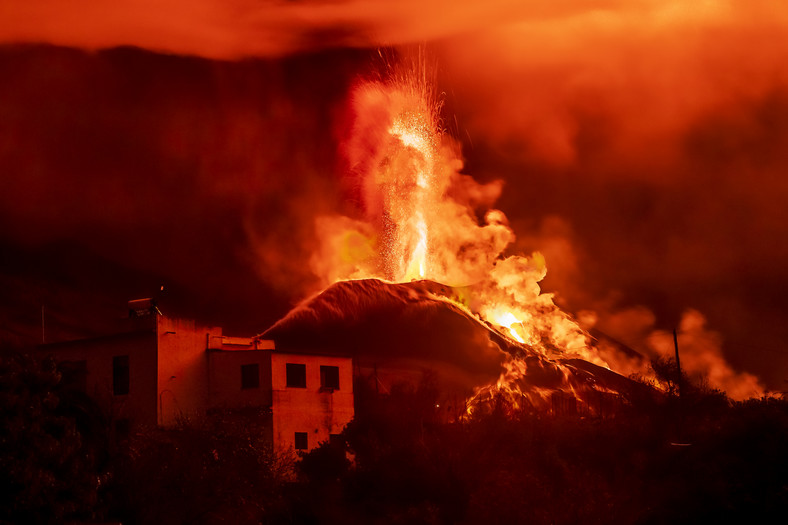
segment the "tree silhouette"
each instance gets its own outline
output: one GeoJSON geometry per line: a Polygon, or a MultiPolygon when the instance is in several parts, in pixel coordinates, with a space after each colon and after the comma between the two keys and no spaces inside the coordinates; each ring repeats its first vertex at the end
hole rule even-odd
{"type": "Polygon", "coordinates": [[[96,467],[96,452],[82,436],[74,415],[81,412],[80,407],[67,402],[72,396],[62,385],[60,375],[53,360],[47,359],[39,362],[26,353],[5,347],[0,354],[0,521],[15,523],[58,523],[70,518],[94,518],[101,476],[96,467]]]}

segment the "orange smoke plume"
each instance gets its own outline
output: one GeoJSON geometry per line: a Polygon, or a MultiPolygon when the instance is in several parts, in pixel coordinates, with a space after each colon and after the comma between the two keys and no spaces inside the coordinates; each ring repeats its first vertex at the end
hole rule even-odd
{"type": "MultiPolygon", "coordinates": [[[[722,339],[720,334],[707,328],[705,318],[700,312],[690,309],[683,313],[678,332],[678,342],[682,369],[691,377],[698,377],[706,379],[710,387],[725,391],[733,400],[742,400],[754,397],[761,397],[766,394],[758,378],[750,373],[734,371],[724,358],[721,351],[722,339]]],[[[648,339],[649,346],[660,355],[667,357],[673,356],[674,343],[672,334],[656,330],[648,339]]]]}

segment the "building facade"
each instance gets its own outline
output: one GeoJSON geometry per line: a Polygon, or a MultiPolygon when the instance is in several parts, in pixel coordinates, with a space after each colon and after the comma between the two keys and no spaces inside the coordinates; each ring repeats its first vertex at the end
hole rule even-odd
{"type": "Polygon", "coordinates": [[[352,358],[329,356],[273,352],[271,356],[272,380],[273,434],[274,442],[282,444],[286,448],[290,446],[296,449],[310,449],[338,434],[354,416],[353,372],[352,358]]]}
{"type": "Polygon", "coordinates": [[[59,364],[65,381],[92,397],[121,432],[148,426],[172,426],[183,420],[204,417],[213,411],[231,413],[266,414],[269,419],[266,428],[275,449],[310,450],[341,431],[354,416],[352,358],[309,354],[277,352],[274,341],[253,337],[232,337],[223,335],[221,328],[200,326],[189,320],[169,318],[155,311],[146,311],[131,318],[115,333],[102,337],[42,345],[38,352],[54,357],[59,364]]]}

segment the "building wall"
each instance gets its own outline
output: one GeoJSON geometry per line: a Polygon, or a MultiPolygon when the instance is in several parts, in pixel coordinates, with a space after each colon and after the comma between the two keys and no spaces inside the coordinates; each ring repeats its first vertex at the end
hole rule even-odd
{"type": "Polygon", "coordinates": [[[273,352],[271,361],[272,383],[272,405],[274,442],[282,449],[295,448],[295,432],[303,432],[307,434],[307,448],[311,450],[321,443],[328,440],[331,434],[339,434],[353,417],[354,411],[352,359],[343,357],[292,354],[273,352]],[[288,387],[286,377],[286,363],[306,364],[306,388],[288,387]],[[334,390],[321,389],[320,365],[339,367],[339,388],[334,390]]]}
{"type": "Polygon", "coordinates": [[[235,350],[231,351],[209,350],[209,375],[210,379],[209,400],[209,408],[216,408],[220,409],[229,408],[235,409],[249,407],[270,407],[272,402],[271,387],[271,350],[235,350]],[[241,366],[251,364],[257,364],[259,368],[259,386],[255,388],[242,388],[241,375],[241,366]]]}
{"type": "Polygon", "coordinates": [[[99,338],[47,345],[41,348],[42,355],[52,355],[58,361],[84,362],[84,384],[86,393],[96,400],[108,416],[115,420],[127,420],[131,428],[156,425],[171,426],[183,418],[200,418],[212,407],[240,417],[249,414],[259,418],[277,449],[295,449],[295,432],[306,433],[308,450],[341,432],[354,415],[352,358],[313,355],[278,353],[272,341],[223,337],[221,328],[200,327],[190,320],[172,319],[160,315],[130,321],[127,327],[135,331],[99,338]],[[114,356],[128,356],[129,389],[127,394],[113,394],[113,360],[114,356]],[[287,387],[286,363],[301,364],[306,366],[306,388],[287,387]],[[257,364],[259,368],[259,387],[241,389],[241,365],[257,364]],[[320,365],[338,368],[339,388],[321,388],[320,365]],[[245,411],[249,408],[262,410],[245,411]]]}
{"type": "Polygon", "coordinates": [[[179,418],[189,418],[202,417],[208,406],[209,374],[208,369],[208,355],[207,351],[209,338],[213,336],[221,337],[221,328],[210,328],[198,326],[192,320],[176,319],[159,316],[157,333],[158,347],[157,400],[159,425],[170,426],[178,422],[179,418]]]}
{"type": "Polygon", "coordinates": [[[150,330],[71,342],[51,344],[42,346],[39,351],[42,356],[51,355],[58,363],[85,361],[85,392],[96,401],[111,421],[128,420],[132,427],[142,425],[155,425],[157,421],[156,410],[156,371],[157,367],[156,332],[151,328],[150,330]],[[113,360],[114,356],[128,356],[129,374],[129,388],[127,394],[117,395],[113,394],[113,360]]]}

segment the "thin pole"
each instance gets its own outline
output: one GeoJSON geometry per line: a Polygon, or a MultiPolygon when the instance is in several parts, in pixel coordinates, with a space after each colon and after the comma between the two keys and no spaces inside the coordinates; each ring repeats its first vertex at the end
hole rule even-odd
{"type": "Polygon", "coordinates": [[[675,352],[675,356],[677,368],[677,375],[678,373],[677,381],[677,385],[679,394],[679,398],[681,398],[683,393],[682,382],[682,375],[681,371],[679,350],[677,338],[677,332],[674,327],[673,333],[675,352]]]}
{"type": "Polygon", "coordinates": [[[679,396],[677,407],[678,414],[677,429],[677,437],[678,441],[676,444],[683,446],[689,445],[684,434],[684,416],[685,418],[683,403],[683,382],[680,364],[680,360],[676,329],[674,328],[673,333],[677,368],[679,396]]]}

